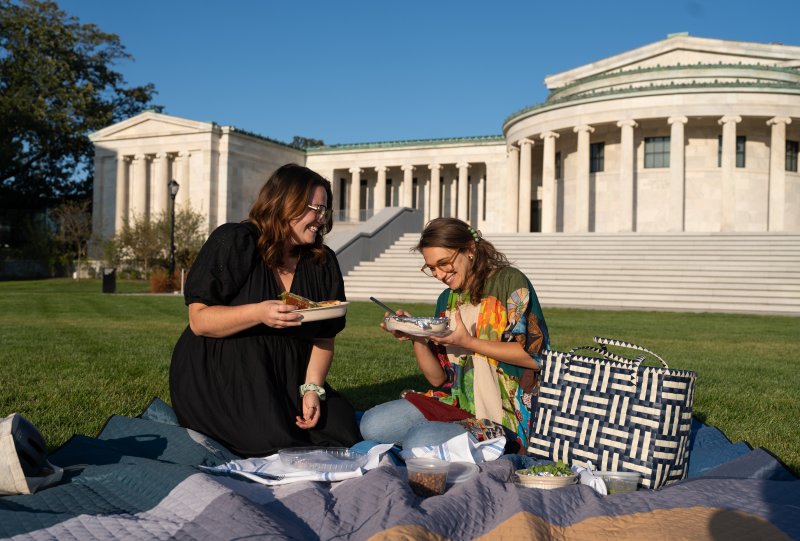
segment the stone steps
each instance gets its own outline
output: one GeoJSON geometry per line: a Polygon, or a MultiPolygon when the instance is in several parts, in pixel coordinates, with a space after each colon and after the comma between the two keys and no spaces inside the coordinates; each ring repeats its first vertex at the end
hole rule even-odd
{"type": "MultiPolygon", "coordinates": [[[[493,235],[488,239],[531,279],[543,306],[684,311],[713,311],[800,315],[800,235],[755,234],[719,234],[655,235],[566,234],[544,235],[502,234],[493,235]]],[[[444,287],[440,282],[421,273],[419,269],[423,262],[420,254],[410,251],[418,240],[418,233],[404,235],[374,261],[362,262],[345,276],[346,291],[350,300],[366,300],[371,296],[396,302],[410,301],[432,303],[444,287]]]]}

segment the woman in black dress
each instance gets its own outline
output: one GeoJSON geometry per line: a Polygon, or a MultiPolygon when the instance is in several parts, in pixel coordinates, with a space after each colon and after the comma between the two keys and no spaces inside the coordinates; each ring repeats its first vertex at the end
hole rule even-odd
{"type": "Polygon", "coordinates": [[[332,224],[330,183],[310,169],[290,163],[278,169],[263,186],[245,222],[224,224],[211,233],[190,271],[185,286],[185,301],[189,308],[189,324],[174,349],[170,373],[171,401],[181,425],[211,436],[241,456],[264,456],[292,446],[351,446],[360,439],[352,406],[325,382],[334,354],[334,337],[345,327],[345,317],[304,323],[291,305],[284,304],[278,297],[285,290],[315,301],[345,299],[343,279],[334,253],[322,241],[332,224]]]}

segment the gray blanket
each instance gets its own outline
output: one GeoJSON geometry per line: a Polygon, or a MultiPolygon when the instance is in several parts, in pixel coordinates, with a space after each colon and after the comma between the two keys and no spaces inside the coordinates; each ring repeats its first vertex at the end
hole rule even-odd
{"type": "MultiPolygon", "coordinates": [[[[407,484],[405,468],[385,464],[359,478],[337,483],[303,482],[271,488],[233,477],[202,472],[197,465],[215,466],[236,457],[214,441],[147,413],[141,418],[112,417],[97,438],[75,436],[49,459],[67,470],[60,484],[33,495],[0,497],[0,537],[15,539],[424,539],[528,538],[547,539],[800,539],[800,482],[764,449],[736,451],[737,457],[660,490],[602,496],[580,485],[549,491],[517,487],[513,483],[514,460],[503,458],[483,465],[475,479],[453,486],[443,495],[425,499],[415,496],[407,484]]],[[[695,440],[701,458],[702,438],[695,440]]]]}

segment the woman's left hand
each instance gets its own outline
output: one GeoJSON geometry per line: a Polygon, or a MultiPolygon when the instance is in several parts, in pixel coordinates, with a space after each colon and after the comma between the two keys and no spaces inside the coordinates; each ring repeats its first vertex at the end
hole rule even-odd
{"type": "Polygon", "coordinates": [[[451,327],[452,332],[446,335],[440,336],[431,336],[429,340],[438,345],[446,346],[455,346],[467,349],[475,338],[468,331],[461,317],[459,310],[454,310],[451,316],[451,319],[454,325],[451,327]]]}
{"type": "Polygon", "coordinates": [[[316,425],[320,417],[321,402],[318,394],[312,391],[309,391],[304,394],[302,398],[303,416],[296,416],[296,422],[297,426],[303,429],[311,429],[316,425]]]}

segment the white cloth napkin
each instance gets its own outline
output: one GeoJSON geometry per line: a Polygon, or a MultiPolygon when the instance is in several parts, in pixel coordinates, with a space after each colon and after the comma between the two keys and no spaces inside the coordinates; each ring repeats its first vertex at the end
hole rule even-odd
{"type": "Polygon", "coordinates": [[[234,474],[268,486],[282,485],[300,481],[340,481],[362,476],[365,471],[375,468],[379,465],[382,457],[388,450],[392,448],[394,444],[378,444],[369,449],[367,462],[363,467],[351,471],[337,472],[326,472],[306,470],[300,470],[284,465],[277,454],[265,457],[234,460],[216,467],[199,467],[212,472],[220,472],[234,474]]]}
{"type": "Polygon", "coordinates": [[[573,471],[578,474],[578,480],[580,484],[586,485],[593,489],[598,493],[602,495],[607,495],[607,488],[603,479],[595,475],[592,463],[589,461],[586,468],[579,466],[571,466],[573,471]]]}
{"type": "Polygon", "coordinates": [[[478,464],[499,458],[503,453],[506,441],[506,437],[500,437],[478,443],[469,433],[464,433],[441,444],[433,446],[416,447],[409,449],[404,449],[399,453],[404,460],[415,457],[431,457],[450,462],[468,462],[478,464]]]}

